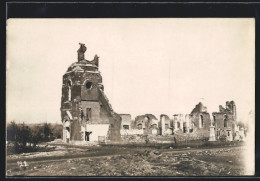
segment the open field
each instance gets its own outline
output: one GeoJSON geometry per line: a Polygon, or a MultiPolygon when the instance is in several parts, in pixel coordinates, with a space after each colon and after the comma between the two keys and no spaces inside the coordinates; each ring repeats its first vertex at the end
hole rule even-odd
{"type": "Polygon", "coordinates": [[[223,147],[211,146],[200,148],[186,147],[178,148],[174,148],[169,145],[144,145],[140,146],[128,145],[120,145],[82,146],[63,144],[50,144],[53,151],[45,152],[38,152],[7,156],[7,167],[6,172],[7,176],[236,176],[243,175],[244,168],[242,154],[245,147],[240,145],[232,145],[223,147]],[[16,161],[27,161],[29,167],[25,170],[20,169],[17,165],[16,161]]]}

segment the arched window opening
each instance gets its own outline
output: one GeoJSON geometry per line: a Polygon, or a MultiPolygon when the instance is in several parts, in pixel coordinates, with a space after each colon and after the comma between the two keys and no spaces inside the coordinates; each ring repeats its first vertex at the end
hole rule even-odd
{"type": "Polygon", "coordinates": [[[224,127],[227,127],[227,122],[228,118],[227,115],[224,115],[224,127]]]}
{"type": "Polygon", "coordinates": [[[154,129],[158,128],[157,127],[156,123],[155,125],[154,123],[151,127],[154,129]]]}
{"type": "Polygon", "coordinates": [[[68,81],[67,86],[68,84],[68,101],[71,101],[71,88],[72,84],[71,81],[68,81]]]}
{"type": "Polygon", "coordinates": [[[139,124],[137,125],[139,130],[143,129],[142,128],[142,124],[139,124]]]}
{"type": "Polygon", "coordinates": [[[183,123],[183,133],[186,133],[187,131],[187,123],[185,123],[187,122],[183,123]]]}
{"type": "Polygon", "coordinates": [[[199,123],[201,129],[202,128],[204,127],[204,119],[202,115],[200,115],[200,125],[199,123]]]}
{"type": "Polygon", "coordinates": [[[214,127],[216,123],[216,117],[217,116],[213,115],[213,123],[214,127]]]}

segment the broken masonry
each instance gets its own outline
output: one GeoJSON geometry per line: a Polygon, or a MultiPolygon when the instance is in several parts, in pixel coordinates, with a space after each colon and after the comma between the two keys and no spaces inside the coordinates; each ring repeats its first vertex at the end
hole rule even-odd
{"type": "Polygon", "coordinates": [[[104,87],[102,83],[102,77],[99,70],[99,58],[96,54],[92,60],[85,59],[85,52],[88,50],[85,44],[80,43],[80,47],[77,52],[78,54],[78,60],[69,67],[63,77],[61,104],[61,116],[63,127],[63,141],[68,143],[71,142],[83,142],[88,141],[109,142],[107,141],[117,142],[122,141],[123,136],[136,135],[151,135],[155,136],[160,135],[164,136],[169,135],[173,135],[176,133],[196,135],[203,134],[211,141],[215,141],[224,137],[227,141],[240,140],[245,140],[244,129],[237,126],[236,106],[234,101],[226,101],[226,108],[219,106],[219,112],[213,112],[211,121],[210,115],[207,111],[207,107],[200,102],[195,107],[190,114],[174,114],[170,117],[161,113],[159,120],[152,114],[139,115],[133,120],[130,114],[118,114],[114,112],[110,103],[104,92],[104,87]]]}

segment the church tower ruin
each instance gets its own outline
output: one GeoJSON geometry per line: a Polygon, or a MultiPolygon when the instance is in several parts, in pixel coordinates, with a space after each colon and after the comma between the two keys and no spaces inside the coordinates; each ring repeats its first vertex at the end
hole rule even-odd
{"type": "Polygon", "coordinates": [[[72,64],[67,70],[63,77],[61,107],[61,117],[63,125],[63,141],[66,142],[89,141],[120,141],[120,135],[121,117],[114,112],[104,92],[104,87],[102,83],[102,77],[98,69],[99,67],[99,57],[95,55],[94,59],[90,61],[85,59],[84,55],[87,49],[86,45],[80,43],[80,47],[78,50],[78,61],[72,64]]]}

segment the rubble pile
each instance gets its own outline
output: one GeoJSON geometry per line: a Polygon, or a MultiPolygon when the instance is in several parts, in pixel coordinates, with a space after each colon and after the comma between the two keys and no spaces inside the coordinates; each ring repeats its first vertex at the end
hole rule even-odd
{"type": "Polygon", "coordinates": [[[32,176],[88,176],[235,176],[243,174],[243,169],[239,155],[241,148],[222,148],[221,149],[191,150],[174,151],[174,149],[168,149],[168,151],[163,151],[156,149],[148,149],[127,154],[119,155],[82,158],[73,158],[61,160],[56,162],[34,163],[30,164],[30,167],[24,171],[18,171],[14,169],[8,170],[8,174],[12,175],[24,173],[25,175],[32,176]]]}

